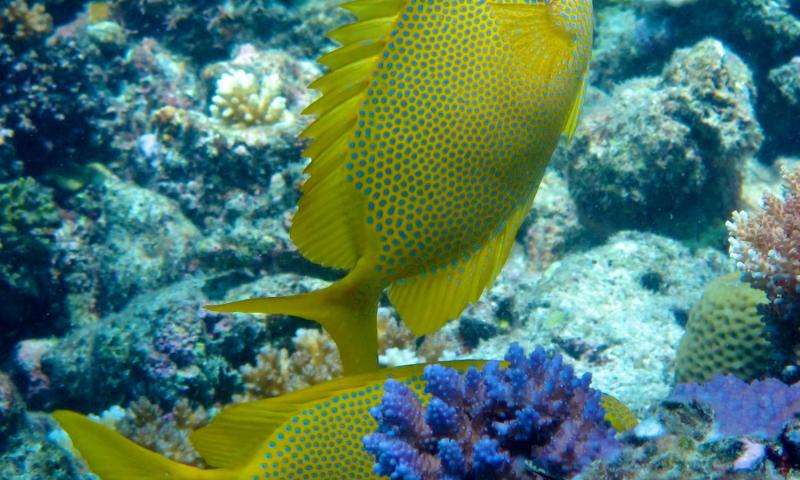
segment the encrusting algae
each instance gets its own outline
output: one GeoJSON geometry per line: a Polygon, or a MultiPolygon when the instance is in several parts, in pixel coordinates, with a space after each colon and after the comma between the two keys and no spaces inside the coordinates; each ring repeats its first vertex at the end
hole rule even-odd
{"type": "MultiPolygon", "coordinates": [[[[138,446],[113,431],[76,413],[61,411],[54,414],[94,472],[104,480],[305,478],[334,479],[377,478],[361,440],[376,427],[368,409],[379,404],[387,377],[405,383],[424,400],[423,365],[377,370],[377,300],[384,290],[411,332],[418,336],[434,332],[480,296],[505,263],[520,224],[527,213],[551,155],[562,133],[571,136],[577,121],[590,54],[593,28],[591,0],[528,0],[516,2],[473,0],[357,0],[343,4],[358,20],[329,34],[343,46],[319,59],[330,71],[310,85],[323,95],[303,112],[318,117],[301,135],[312,140],[305,153],[312,159],[290,235],[302,254],[314,262],[350,272],[323,290],[287,297],[251,299],[207,308],[219,312],[287,314],[318,321],[337,344],[345,376],[301,391],[229,407],[190,439],[211,470],[178,464],[138,446]]],[[[604,402],[614,426],[625,430],[636,422],[625,407],[609,397],[604,402]]],[[[462,371],[481,362],[461,361],[442,363],[462,371]]]]}

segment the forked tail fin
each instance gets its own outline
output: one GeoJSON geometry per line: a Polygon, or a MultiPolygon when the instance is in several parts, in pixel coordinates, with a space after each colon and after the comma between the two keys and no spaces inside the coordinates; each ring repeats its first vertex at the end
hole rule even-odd
{"type": "Polygon", "coordinates": [[[343,278],[323,289],[291,296],[256,298],[219,305],[210,305],[205,308],[215,312],[226,312],[280,314],[301,317],[319,323],[332,337],[337,346],[345,374],[355,374],[377,370],[377,309],[380,296],[385,285],[365,273],[365,269],[356,268],[343,278]]]}
{"type": "Polygon", "coordinates": [[[102,480],[234,480],[237,472],[225,469],[205,470],[175,462],[135,444],[118,433],[75,412],[60,410],[52,414],[69,435],[74,446],[85,460],[93,473],[97,474],[102,480]]]}

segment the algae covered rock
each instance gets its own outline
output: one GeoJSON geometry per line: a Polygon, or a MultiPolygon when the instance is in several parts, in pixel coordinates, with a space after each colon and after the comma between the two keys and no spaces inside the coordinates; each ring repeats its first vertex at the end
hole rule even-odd
{"type": "Polygon", "coordinates": [[[676,363],[676,378],[678,383],[707,381],[717,374],[731,374],[746,380],[756,379],[768,373],[774,366],[774,347],[770,341],[759,307],[768,303],[765,293],[739,281],[739,273],[733,273],[714,280],[706,288],[701,299],[691,310],[684,335],[678,349],[676,363]]]}
{"type": "Polygon", "coordinates": [[[772,147],[779,152],[796,151],[800,150],[800,129],[798,129],[797,120],[800,116],[800,56],[796,56],[789,62],[770,71],[768,75],[767,86],[765,90],[765,102],[763,115],[765,126],[774,137],[770,141],[772,147]]]}
{"type": "MultiPolygon", "coordinates": [[[[184,216],[178,205],[169,198],[118,177],[101,166],[93,165],[96,173],[84,190],[68,199],[66,205],[74,214],[69,216],[57,233],[59,265],[66,287],[70,312],[73,317],[82,317],[89,313],[101,316],[120,309],[134,296],[142,292],[159,288],[180,278],[192,270],[197,247],[201,237],[198,228],[184,216]]],[[[73,322],[80,322],[81,318],[72,318],[73,322]]]]}
{"type": "Polygon", "coordinates": [[[697,233],[698,223],[721,224],[737,203],[744,161],[757,152],[763,138],[753,107],[755,88],[750,71],[742,61],[718,41],[709,38],[689,49],[678,50],[664,69],[661,76],[635,79],[618,86],[610,97],[586,113],[573,144],[566,153],[566,170],[570,190],[583,223],[602,233],[628,228],[654,230],[676,236],[689,236],[697,233]]]}
{"type": "Polygon", "coordinates": [[[38,395],[39,406],[80,408],[89,411],[96,411],[114,404],[124,404],[144,395],[168,409],[183,397],[206,404],[229,399],[239,383],[238,375],[229,362],[242,353],[230,346],[244,342],[254,351],[256,342],[263,339],[264,327],[257,320],[247,319],[222,321],[218,316],[203,316],[202,305],[209,302],[202,292],[203,280],[195,278],[176,283],[166,288],[135,297],[123,310],[74,330],[41,355],[42,371],[47,377],[51,389],[47,395],[38,395]]]}
{"type": "Polygon", "coordinates": [[[6,343],[12,341],[24,331],[32,331],[53,320],[49,317],[58,309],[58,282],[52,269],[55,252],[54,232],[62,222],[50,189],[25,176],[7,183],[0,183],[0,352],[5,350],[6,343]]]}
{"type": "Polygon", "coordinates": [[[182,213],[176,204],[167,198],[131,183],[124,182],[112,175],[106,175],[98,187],[101,200],[102,215],[99,219],[97,225],[101,240],[96,246],[105,298],[111,308],[118,308],[137,293],[157,288],[177,279],[185,271],[193,253],[194,244],[200,239],[200,232],[182,213]]]}

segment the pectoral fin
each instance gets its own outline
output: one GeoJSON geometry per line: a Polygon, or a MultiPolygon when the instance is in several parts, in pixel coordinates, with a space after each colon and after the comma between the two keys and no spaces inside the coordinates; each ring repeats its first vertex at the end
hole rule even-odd
{"type": "Polygon", "coordinates": [[[499,27],[501,33],[505,38],[513,53],[515,60],[521,62],[533,77],[548,82],[554,78],[563,63],[573,51],[574,42],[569,33],[559,26],[556,22],[550,7],[544,4],[529,4],[501,3],[489,2],[488,6],[499,27]]]}

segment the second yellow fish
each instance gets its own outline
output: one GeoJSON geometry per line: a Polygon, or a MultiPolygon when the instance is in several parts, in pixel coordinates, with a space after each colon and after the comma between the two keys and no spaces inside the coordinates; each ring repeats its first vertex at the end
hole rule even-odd
{"type": "Polygon", "coordinates": [[[319,59],[330,71],[310,85],[323,95],[304,112],[318,117],[301,135],[312,140],[305,153],[312,159],[290,235],[304,257],[323,265],[350,271],[346,276],[325,289],[295,296],[251,299],[208,308],[215,311],[295,315],[317,321],[330,333],[337,344],[346,374],[376,369],[376,308],[384,289],[405,323],[417,336],[433,332],[477,299],[504,266],[519,226],[528,211],[547,164],[562,132],[571,135],[577,120],[591,48],[593,24],[591,0],[538,0],[490,2],[482,0],[357,0],[343,5],[358,21],[331,32],[330,37],[343,46],[319,59]]]}

